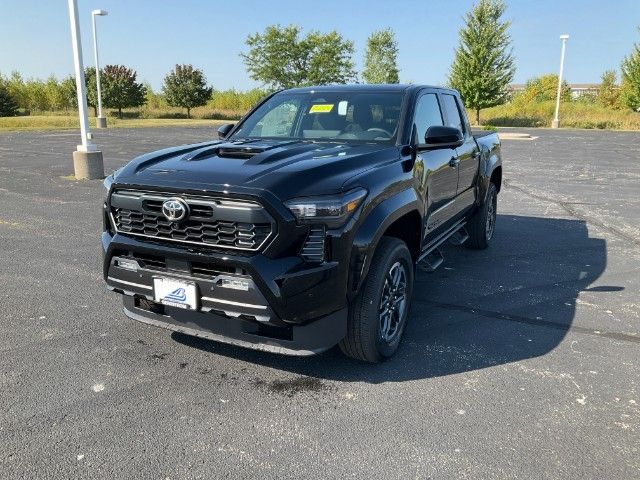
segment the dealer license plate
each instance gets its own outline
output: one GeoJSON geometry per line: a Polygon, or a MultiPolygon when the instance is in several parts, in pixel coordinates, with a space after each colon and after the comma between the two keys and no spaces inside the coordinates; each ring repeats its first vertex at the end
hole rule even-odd
{"type": "Polygon", "coordinates": [[[154,293],[155,301],[170,306],[186,309],[197,310],[197,292],[195,284],[173,279],[157,277],[154,280],[154,293]]]}

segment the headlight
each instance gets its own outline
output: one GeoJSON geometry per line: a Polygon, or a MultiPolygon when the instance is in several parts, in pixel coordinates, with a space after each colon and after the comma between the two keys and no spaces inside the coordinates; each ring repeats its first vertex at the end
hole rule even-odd
{"type": "Polygon", "coordinates": [[[364,199],[367,193],[364,189],[359,188],[350,191],[343,195],[297,198],[285,202],[285,206],[291,211],[299,222],[312,223],[323,223],[330,227],[338,227],[345,223],[351,214],[357,209],[364,199]]]}
{"type": "Polygon", "coordinates": [[[103,195],[103,202],[106,203],[108,198],[109,193],[113,182],[114,180],[114,175],[110,173],[103,181],[104,190],[103,195]]]}

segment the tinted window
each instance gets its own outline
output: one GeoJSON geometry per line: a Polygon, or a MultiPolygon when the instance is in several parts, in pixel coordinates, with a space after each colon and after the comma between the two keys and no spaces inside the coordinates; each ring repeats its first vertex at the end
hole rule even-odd
{"type": "Polygon", "coordinates": [[[458,128],[463,134],[465,131],[464,125],[458,108],[456,98],[451,95],[445,94],[442,95],[443,101],[443,107],[446,113],[447,119],[447,126],[458,128]]]}
{"type": "Polygon", "coordinates": [[[414,119],[414,123],[417,133],[417,142],[420,143],[424,142],[425,133],[430,126],[443,126],[443,120],[436,94],[425,94],[419,98],[416,108],[414,119]]]}
{"type": "Polygon", "coordinates": [[[286,100],[276,105],[271,109],[266,111],[263,115],[254,125],[249,135],[253,137],[290,137],[295,119],[299,109],[300,100],[296,99],[284,99],[286,100]]]}
{"type": "Polygon", "coordinates": [[[388,92],[375,93],[352,91],[341,91],[282,92],[269,99],[251,114],[240,126],[232,138],[281,138],[320,141],[341,141],[392,142],[396,136],[403,97],[402,93],[388,92]]]}

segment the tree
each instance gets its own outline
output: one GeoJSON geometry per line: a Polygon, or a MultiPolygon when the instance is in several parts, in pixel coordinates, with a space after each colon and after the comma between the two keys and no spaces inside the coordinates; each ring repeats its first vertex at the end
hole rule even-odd
{"type": "MultiPolygon", "coordinates": [[[[85,67],[85,82],[86,90],[87,106],[93,108],[95,117],[99,116],[98,115],[97,108],[97,95],[96,72],[95,67],[85,67]]],[[[101,70],[101,82],[104,82],[104,72],[101,70]]],[[[104,83],[102,84],[103,100],[104,98],[104,83]]],[[[76,97],[75,105],[77,108],[77,95],[76,97]]],[[[75,87],[75,78],[74,80],[74,89],[75,87]]]]}
{"type": "Polygon", "coordinates": [[[455,53],[449,76],[449,84],[460,92],[466,105],[475,110],[476,124],[480,123],[480,110],[504,103],[508,96],[507,88],[515,73],[514,58],[510,48],[511,40],[507,31],[510,25],[510,21],[500,21],[507,8],[501,0],[480,0],[465,17],[465,26],[459,30],[460,43],[455,53]]]}
{"type": "Polygon", "coordinates": [[[50,109],[55,110],[65,110],[71,105],[70,100],[64,89],[63,82],[59,82],[52,74],[47,80],[45,84],[45,92],[50,109]]]}
{"type": "Polygon", "coordinates": [[[5,82],[0,82],[0,117],[6,117],[13,116],[17,115],[18,111],[18,106],[9,93],[8,89],[4,83],[5,82]]]}
{"type": "Polygon", "coordinates": [[[640,44],[636,43],[631,54],[625,57],[621,66],[622,75],[621,98],[623,103],[634,110],[640,110],[640,44]]]}
{"type": "MultiPolygon", "coordinates": [[[[77,97],[76,84],[75,77],[70,75],[62,80],[60,83],[60,87],[64,98],[65,110],[69,108],[77,108],[77,97]]],[[[91,91],[89,84],[87,84],[87,92],[91,91]]]]}
{"type": "Polygon", "coordinates": [[[299,86],[329,84],[343,84],[355,80],[356,75],[352,58],[354,51],[353,42],[346,40],[334,30],[326,34],[313,30],[305,38],[300,38],[301,28],[293,25],[282,27],[277,25],[267,27],[263,33],[256,33],[247,37],[246,44],[249,48],[248,54],[242,53],[241,56],[252,79],[259,81],[274,89],[289,88],[299,86]]]}
{"type": "Polygon", "coordinates": [[[163,92],[167,102],[171,106],[175,106],[187,109],[187,118],[190,118],[190,112],[191,108],[205,105],[211,97],[212,88],[207,87],[206,79],[202,71],[194,68],[192,65],[176,65],[174,69],[164,79],[163,92]]]}
{"type": "Polygon", "coordinates": [[[619,105],[619,100],[620,92],[619,87],[617,84],[616,72],[613,70],[607,70],[602,74],[601,83],[598,89],[596,98],[598,103],[604,107],[613,108],[617,108],[619,105]]]}
{"type": "MultiPolygon", "coordinates": [[[[529,80],[525,83],[525,89],[521,95],[520,99],[526,103],[550,101],[555,101],[557,97],[558,81],[558,74],[546,74],[529,80]]],[[[561,101],[566,102],[571,100],[571,91],[567,82],[563,80],[561,88],[561,101]]]]}
{"type": "Polygon", "coordinates": [[[397,61],[398,48],[394,33],[390,28],[374,32],[368,37],[367,44],[367,50],[365,56],[365,66],[362,75],[365,82],[370,84],[399,83],[399,73],[397,61]]]}
{"type": "Polygon", "coordinates": [[[6,81],[6,87],[11,98],[15,101],[19,108],[29,109],[25,83],[19,72],[13,71],[10,76],[6,81]]]}
{"type": "Polygon", "coordinates": [[[166,101],[165,96],[161,93],[154,91],[150,83],[146,82],[144,84],[145,88],[146,106],[149,109],[165,109],[168,105],[166,101]]]}
{"type": "Polygon", "coordinates": [[[50,106],[45,84],[42,80],[34,79],[29,79],[24,84],[25,91],[27,102],[27,108],[31,110],[42,111],[50,110],[50,106]]]}
{"type": "Polygon", "coordinates": [[[144,84],[135,82],[137,75],[135,71],[122,65],[106,65],[101,72],[101,84],[103,99],[103,105],[108,108],[114,108],[118,109],[119,118],[122,118],[122,109],[142,106],[146,101],[144,84]]]}

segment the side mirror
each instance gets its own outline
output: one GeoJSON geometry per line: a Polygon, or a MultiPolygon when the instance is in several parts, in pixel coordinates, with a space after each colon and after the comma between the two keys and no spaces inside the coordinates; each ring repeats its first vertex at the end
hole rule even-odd
{"type": "Polygon", "coordinates": [[[220,126],[217,130],[218,135],[219,139],[225,139],[235,125],[236,124],[229,123],[228,124],[224,124],[220,126]]]}
{"type": "Polygon", "coordinates": [[[464,142],[463,134],[458,128],[445,126],[430,126],[425,133],[425,143],[419,146],[425,149],[450,148],[456,148],[462,145],[464,142]]]}

